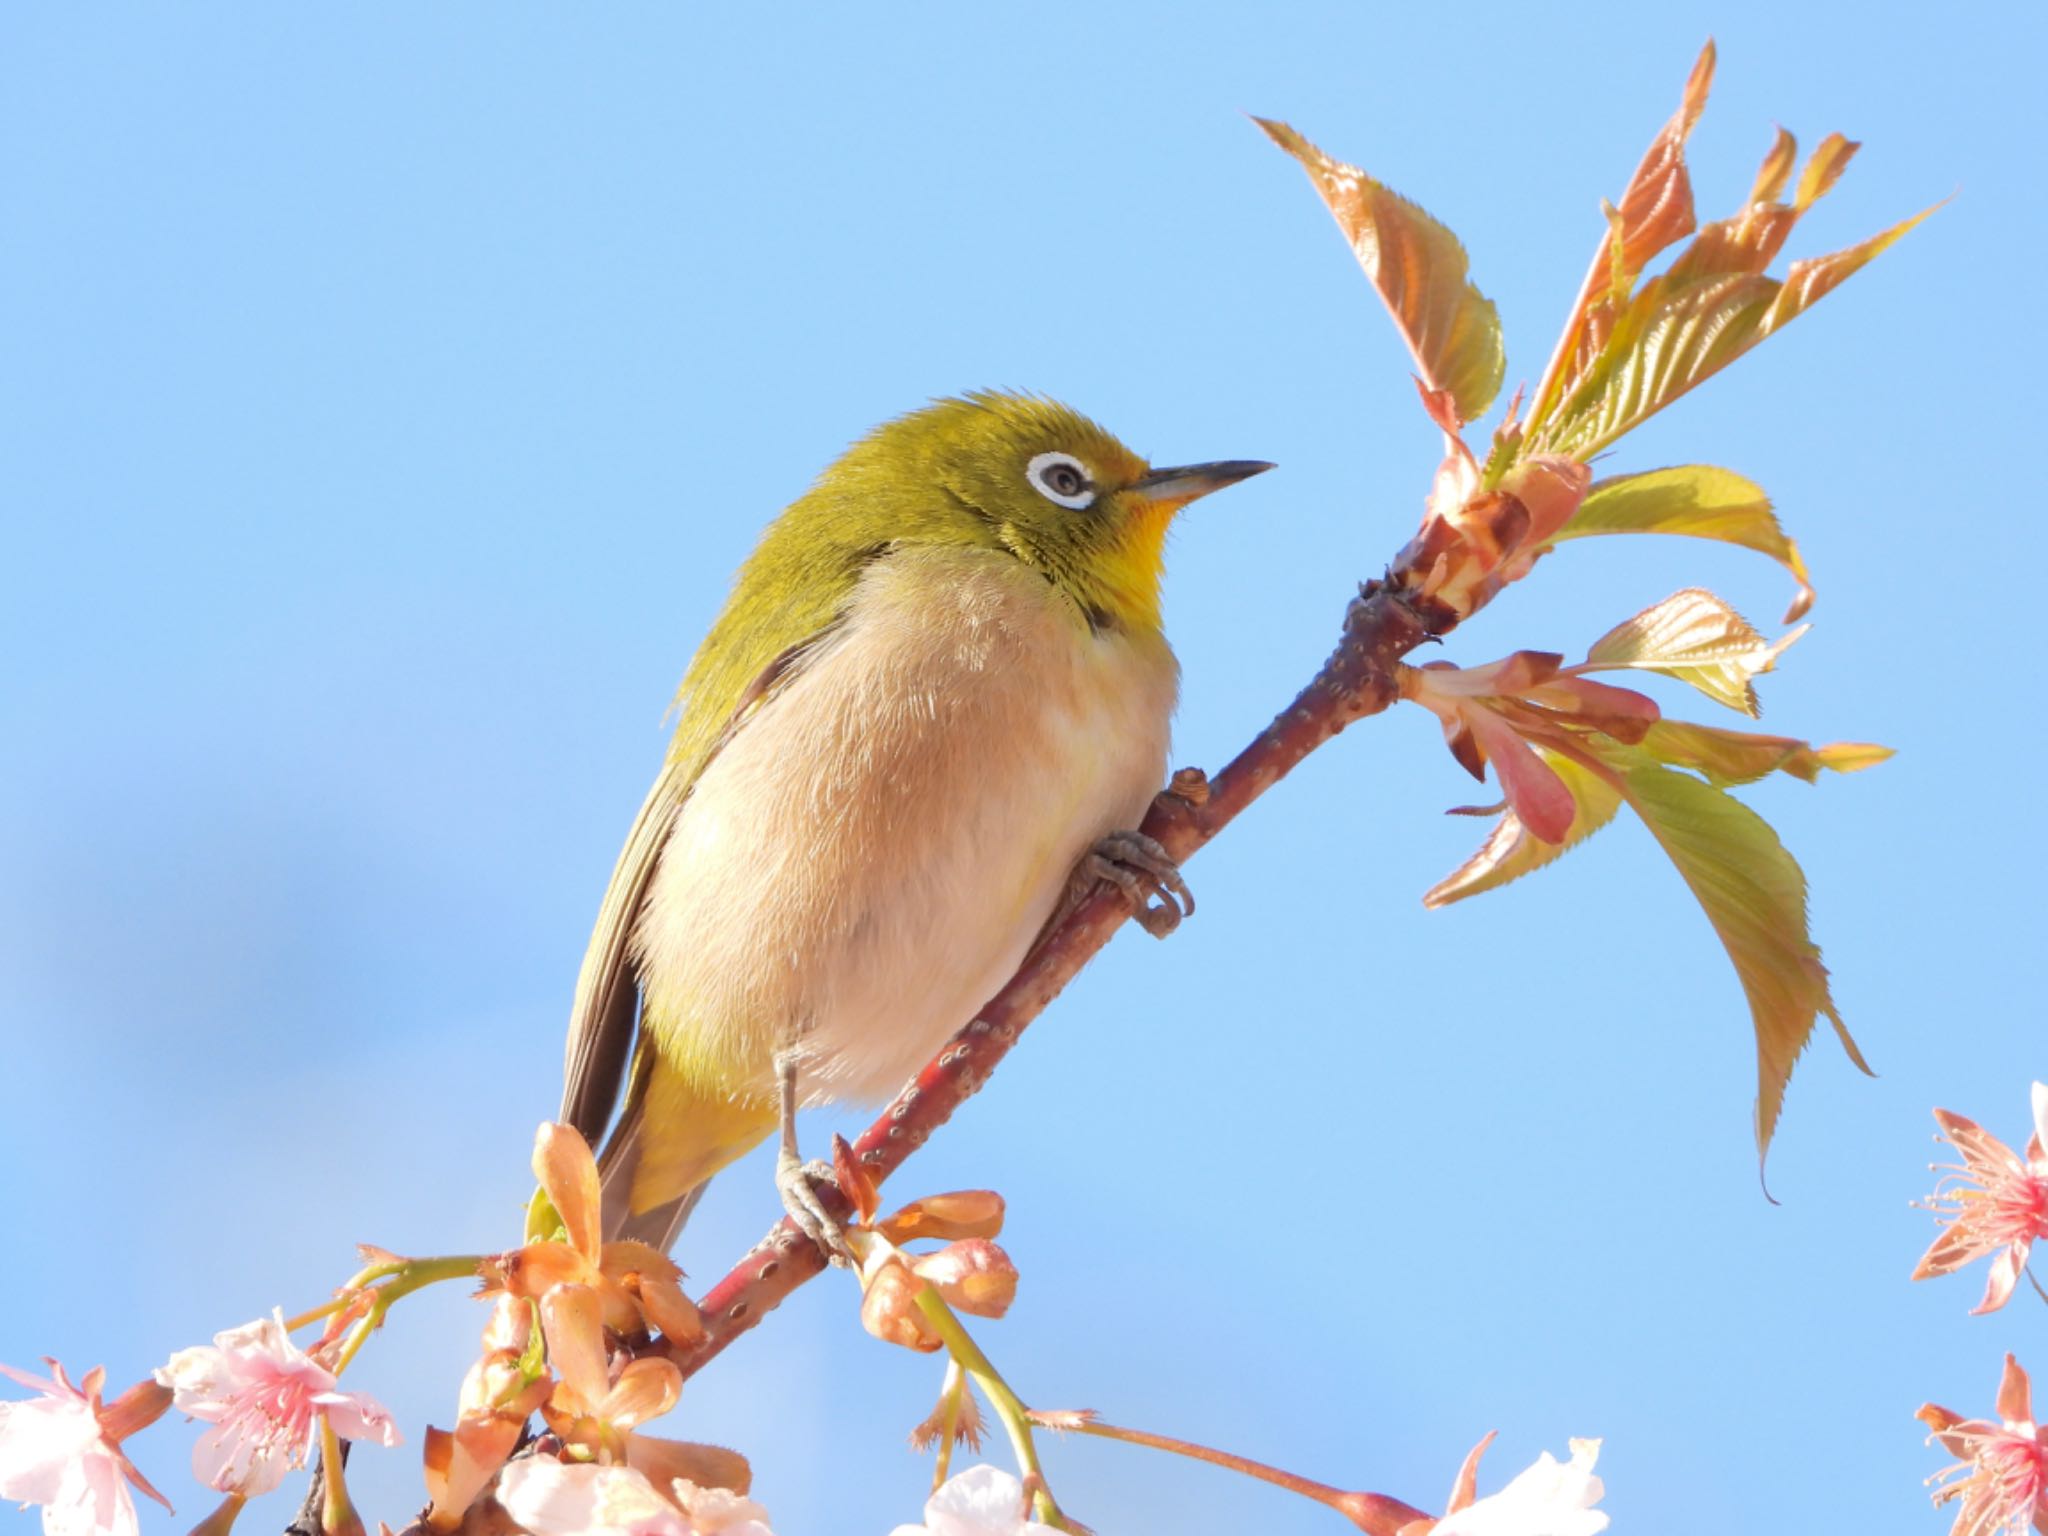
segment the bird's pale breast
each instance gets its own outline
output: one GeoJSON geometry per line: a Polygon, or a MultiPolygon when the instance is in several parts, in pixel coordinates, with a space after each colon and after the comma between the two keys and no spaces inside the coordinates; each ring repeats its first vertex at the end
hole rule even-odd
{"type": "Polygon", "coordinates": [[[635,937],[648,1025],[668,1060],[708,1089],[768,1093],[773,1052],[798,1039],[806,1049],[804,1081],[814,1095],[876,1099],[895,1090],[1011,973],[1059,899],[1073,865],[1102,834],[1136,825],[1163,778],[1177,671],[1163,637],[1092,629],[1044,577],[1002,552],[938,548],[901,550],[867,569],[844,620],[706,766],[676,819],[635,937]]]}

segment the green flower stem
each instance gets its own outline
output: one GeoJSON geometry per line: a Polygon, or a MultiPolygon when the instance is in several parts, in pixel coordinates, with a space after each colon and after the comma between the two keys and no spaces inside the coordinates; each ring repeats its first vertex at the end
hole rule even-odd
{"type": "Polygon", "coordinates": [[[346,1488],[341,1444],[329,1418],[324,1413],[321,1417],[321,1466],[322,1488],[321,1527],[324,1536],[363,1536],[364,1526],[352,1503],[346,1488]]]}
{"type": "Polygon", "coordinates": [[[1049,1490],[1036,1452],[1029,1411],[985,1355],[935,1288],[926,1285],[917,1293],[916,1302],[958,1366],[979,1386],[1008,1434],[1020,1468],[1033,1492],[1034,1513],[1041,1522],[1063,1529],[1072,1528],[1049,1490]]]}
{"type": "Polygon", "coordinates": [[[405,1260],[373,1266],[360,1273],[344,1290],[352,1294],[370,1286],[372,1299],[368,1312],[353,1325],[345,1340],[332,1370],[338,1377],[380,1325],[393,1304],[412,1292],[445,1280],[474,1277],[482,1261],[481,1256],[463,1255],[440,1258],[405,1260]]]}

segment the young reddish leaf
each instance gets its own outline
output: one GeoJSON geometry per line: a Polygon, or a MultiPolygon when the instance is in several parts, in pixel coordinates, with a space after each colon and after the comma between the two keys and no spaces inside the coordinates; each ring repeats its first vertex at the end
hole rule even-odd
{"type": "Polygon", "coordinates": [[[1505,357],[1497,308],[1468,280],[1468,255],[1451,231],[1422,210],[1355,167],[1330,158],[1285,123],[1254,119],[1270,138],[1303,166],[1384,302],[1415,361],[1425,393],[1447,393],[1459,422],[1469,422],[1484,412],[1498,392],[1505,373],[1505,357]]]}
{"type": "Polygon", "coordinates": [[[1710,39],[1696,60],[1677,111],[1649,147],[1616,207],[1608,207],[1609,230],[1594,258],[1532,401],[1531,426],[1546,419],[1555,403],[1575,385],[1586,364],[1601,351],[1615,314],[1646,264],[1665,248],[1693,231],[1696,216],[1683,147],[1705,106],[1715,66],[1716,51],[1710,39]]]}
{"type": "Polygon", "coordinates": [[[1766,554],[1784,566],[1799,582],[1799,591],[1784,619],[1789,623],[1804,615],[1815,596],[1796,544],[1784,534],[1761,487],[1730,470],[1690,464],[1595,482],[1557,540],[1602,534],[1641,533],[1680,534],[1732,543],[1766,554]]]}
{"type": "Polygon", "coordinates": [[[1736,216],[1701,227],[1692,244],[1666,273],[1665,282],[1673,287],[1718,274],[1763,272],[1778,253],[1799,218],[1836,183],[1858,146],[1837,132],[1825,139],[1805,168],[1795,200],[1789,205],[1775,201],[1791,168],[1792,140],[1783,130],[1759,173],[1757,188],[1773,186],[1766,197],[1757,196],[1736,216]]]}
{"type": "Polygon", "coordinates": [[[1778,656],[1804,632],[1803,626],[1771,644],[1712,592],[1695,588],[1681,591],[1608,631],[1588,652],[1586,669],[1627,668],[1650,670],[1689,683],[1714,700],[1754,717],[1761,711],[1752,679],[1772,669],[1778,656]]]}
{"type": "Polygon", "coordinates": [[[859,1221],[865,1223],[872,1219],[879,1205],[879,1194],[873,1179],[857,1160],[850,1145],[842,1135],[835,1133],[832,1144],[834,1174],[841,1190],[852,1203],[859,1221]]]}
{"type": "Polygon", "coordinates": [[[1819,1016],[1826,1015],[1855,1065],[1869,1071],[1833,1004],[1819,951],[1808,935],[1805,877],[1767,822],[1732,797],[1692,776],[1653,764],[1639,763],[1624,771],[1622,792],[1684,877],[1727,950],[1749,1003],[1758,1047],[1758,1094],[1754,1124],[1760,1157],[1766,1152],[1780,1114],[1785,1086],[1819,1016]]]}
{"type": "Polygon", "coordinates": [[[1818,747],[1794,738],[1726,730],[1693,723],[1666,721],[1653,725],[1640,744],[1643,753],[1656,761],[1697,771],[1717,788],[1753,782],[1775,772],[1784,772],[1810,783],[1817,781],[1822,769],[1851,773],[1891,758],[1893,749],[1866,743],[1831,743],[1818,747]]]}
{"type": "Polygon", "coordinates": [[[1829,135],[1816,150],[1802,174],[1793,207],[1802,214],[1834,186],[1861,145],[1837,132],[1829,135]]]}
{"type": "Polygon", "coordinates": [[[1705,107],[1716,64],[1716,49],[1709,39],[1698,56],[1683,91],[1680,106],[1650,146],[1619,201],[1621,255],[1626,272],[1639,273],[1658,254],[1694,229],[1693,199],[1683,148],[1705,107]]]}
{"type": "Polygon", "coordinates": [[[1563,837],[1551,843],[1532,835],[1512,810],[1494,828],[1484,845],[1462,866],[1424,895],[1424,905],[1433,909],[1502,885],[1552,862],[1612,820],[1621,802],[1619,791],[1598,773],[1559,753],[1542,752],[1543,759],[1570,793],[1574,807],[1572,819],[1563,837]]]}
{"type": "Polygon", "coordinates": [[[1780,198],[1796,162],[1796,138],[1780,125],[1775,131],[1773,144],[1760,167],[1750,195],[1751,206],[1772,203],[1780,198]]]}
{"type": "MultiPolygon", "coordinates": [[[[1708,237],[1716,252],[1694,260],[1683,256],[1668,273],[1647,282],[1631,296],[1600,353],[1540,426],[1531,421],[1528,445],[1587,459],[1773,334],[1935,211],[1931,207],[1858,245],[1826,256],[1793,262],[1783,283],[1760,274],[1760,262],[1743,261],[1727,272],[1725,225],[1708,237]]],[[[1789,231],[1789,223],[1768,222],[1769,248],[1773,253],[1789,231]]]]}
{"type": "Polygon", "coordinates": [[[1706,225],[1664,273],[1637,285],[1649,258],[1694,229],[1691,192],[1683,161],[1683,144],[1703,105],[1712,70],[1711,44],[1696,65],[1680,109],[1656,141],[1618,209],[1609,211],[1609,241],[1593,265],[1538,389],[1517,445],[1532,452],[1548,450],[1584,460],[1687,392],[1796,316],[1927,216],[1924,212],[1845,252],[1793,263],[1783,284],[1763,275],[1802,214],[1835,185],[1858,146],[1836,133],[1825,139],[1805,168],[1791,204],[1777,201],[1789,179],[1795,145],[1781,130],[1756,177],[1749,202],[1735,216],[1706,225]]]}
{"type": "Polygon", "coordinates": [[[1575,802],[1561,778],[1503,717],[1481,706],[1465,713],[1464,719],[1492,768],[1500,788],[1516,814],[1534,836],[1550,843],[1563,843],[1575,818],[1575,802]]]}
{"type": "Polygon", "coordinates": [[[1935,204],[1858,244],[1836,252],[1792,262],[1782,286],[1762,322],[1756,340],[1761,340],[1803,312],[1930,216],[1941,204],[1935,204]]]}

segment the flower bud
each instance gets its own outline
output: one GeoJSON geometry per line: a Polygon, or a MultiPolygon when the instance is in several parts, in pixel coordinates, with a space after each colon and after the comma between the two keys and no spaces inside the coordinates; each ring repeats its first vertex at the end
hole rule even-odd
{"type": "Polygon", "coordinates": [[[936,1352],[943,1344],[917,1305],[916,1298],[925,1283],[912,1274],[899,1257],[892,1256],[877,1266],[866,1280],[861,1310],[861,1325],[878,1339],[925,1353],[936,1352]]]}
{"type": "Polygon", "coordinates": [[[1020,1274],[1002,1247],[983,1238],[953,1242],[937,1252],[917,1259],[912,1266],[917,1277],[933,1285],[950,1306],[974,1315],[996,1318],[1005,1314],[1015,1295],[1020,1274]]]}
{"type": "Polygon", "coordinates": [[[942,1193],[914,1200],[877,1225],[877,1230],[899,1245],[914,1238],[950,1239],[995,1237],[1001,1230],[1005,1212],[1004,1200],[998,1193],[986,1189],[942,1193]]]}

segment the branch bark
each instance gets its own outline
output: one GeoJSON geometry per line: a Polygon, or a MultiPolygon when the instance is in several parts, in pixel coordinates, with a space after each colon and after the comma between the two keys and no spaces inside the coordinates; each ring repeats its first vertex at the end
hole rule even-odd
{"type": "MultiPolygon", "coordinates": [[[[1184,769],[1154,802],[1141,830],[1158,840],[1176,861],[1183,863],[1308,755],[1355,721],[1384,710],[1397,698],[1396,667],[1405,654],[1452,629],[1457,616],[1441,605],[1416,598],[1397,577],[1365,585],[1347,611],[1339,642],[1314,678],[1278,716],[1212,780],[1184,769]]],[[[1041,942],[1001,991],[940,1051],[854,1143],[854,1156],[879,1185],[980,1089],[1026,1028],[1108,941],[1131,914],[1123,897],[1104,885],[1080,904],[1041,942]]],[[[644,1352],[665,1354],[688,1376],[694,1374],[826,1265],[817,1248],[785,1217],[698,1302],[707,1329],[702,1340],[684,1347],[657,1340],[644,1352]]],[[[824,1194],[841,1219],[851,1219],[851,1207],[829,1187],[824,1194]]]]}

